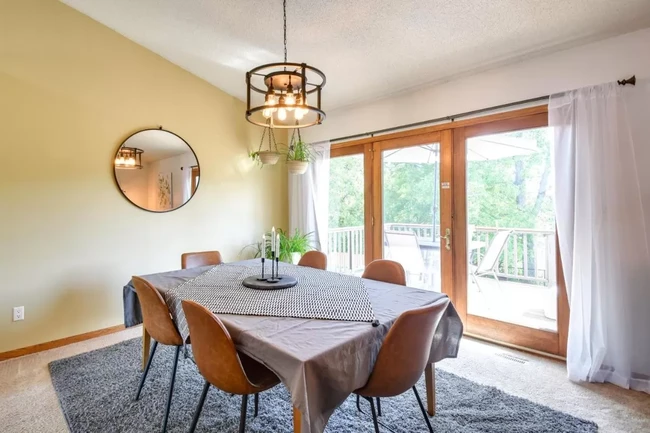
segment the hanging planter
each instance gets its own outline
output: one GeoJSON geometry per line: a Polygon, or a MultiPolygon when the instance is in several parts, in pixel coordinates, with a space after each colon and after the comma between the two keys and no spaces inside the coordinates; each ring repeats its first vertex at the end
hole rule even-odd
{"type": "Polygon", "coordinates": [[[258,150],[249,154],[252,159],[263,166],[266,165],[275,165],[278,161],[281,155],[278,148],[271,121],[268,122],[268,127],[264,128],[260,143],[258,150]],[[268,150],[262,150],[264,140],[267,135],[268,130],[268,150]]]}
{"type": "Polygon", "coordinates": [[[309,164],[307,161],[302,161],[288,160],[286,163],[288,170],[289,174],[298,175],[304,174],[307,171],[309,164]]]}
{"type": "Polygon", "coordinates": [[[308,144],[303,141],[299,129],[294,129],[287,154],[286,164],[288,169],[289,174],[298,175],[304,174],[307,170],[312,157],[308,144]],[[296,136],[296,130],[297,132],[297,139],[296,136]]]}
{"type": "Polygon", "coordinates": [[[279,152],[271,151],[259,151],[261,152],[257,152],[257,156],[260,162],[264,165],[275,165],[278,161],[280,157],[280,153],[279,152]]]}

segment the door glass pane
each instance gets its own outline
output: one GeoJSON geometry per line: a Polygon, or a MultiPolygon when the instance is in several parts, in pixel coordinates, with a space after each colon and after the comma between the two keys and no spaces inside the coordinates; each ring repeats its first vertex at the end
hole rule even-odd
{"type": "Polygon", "coordinates": [[[330,166],[328,238],[328,269],[332,271],[360,276],[363,272],[365,265],[364,211],[364,165],[363,154],[349,155],[330,159],[330,166]]]}
{"type": "Polygon", "coordinates": [[[538,329],[557,331],[557,304],[554,202],[553,197],[553,163],[551,158],[549,128],[538,128],[471,138],[467,140],[467,199],[469,276],[468,281],[468,313],[484,317],[538,329]]]}
{"type": "Polygon", "coordinates": [[[439,156],[440,150],[439,143],[382,151],[383,237],[383,257],[400,262],[407,273],[407,286],[436,291],[441,291],[440,268],[440,190],[439,186],[440,172],[439,156]]]}

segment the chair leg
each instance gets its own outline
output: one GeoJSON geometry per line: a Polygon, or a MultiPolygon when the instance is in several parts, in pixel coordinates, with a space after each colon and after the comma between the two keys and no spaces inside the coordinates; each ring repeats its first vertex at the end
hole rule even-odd
{"type": "Polygon", "coordinates": [[[242,395],[242,399],[241,410],[240,418],[239,433],[244,433],[245,431],[246,419],[247,409],[248,399],[248,395],[242,395]]]}
{"type": "Polygon", "coordinates": [[[258,415],[259,397],[259,393],[255,393],[254,398],[254,417],[257,417],[258,415]]]}
{"type": "Polygon", "coordinates": [[[148,374],[152,361],[154,355],[157,347],[158,343],[155,339],[149,356],[145,369],[142,375],[141,379],[135,398],[136,401],[139,400],[140,395],[146,378],[148,374]]]}
{"type": "Polygon", "coordinates": [[[206,380],[195,412],[189,432],[189,433],[193,433],[195,431],[206,397],[210,387],[210,383],[206,380]]]}
{"type": "Polygon", "coordinates": [[[376,410],[375,409],[374,400],[371,398],[367,398],[371,406],[371,411],[374,425],[375,433],[380,433],[379,427],[376,410]]]}
{"type": "Polygon", "coordinates": [[[427,424],[430,433],[433,433],[433,428],[429,419],[429,417],[427,413],[419,395],[415,386],[412,387],[413,391],[415,395],[419,406],[421,410],[427,424]]]}
{"type": "Polygon", "coordinates": [[[178,361],[181,349],[181,346],[176,346],[175,351],[175,356],[172,371],[169,389],[167,401],[166,410],[163,423],[163,427],[162,432],[165,433],[166,431],[170,409],[175,379],[177,369],[178,361]]]}
{"type": "Polygon", "coordinates": [[[380,417],[382,416],[381,408],[381,404],[380,399],[379,397],[376,398],[377,404],[377,409],[379,418],[380,417]]]}

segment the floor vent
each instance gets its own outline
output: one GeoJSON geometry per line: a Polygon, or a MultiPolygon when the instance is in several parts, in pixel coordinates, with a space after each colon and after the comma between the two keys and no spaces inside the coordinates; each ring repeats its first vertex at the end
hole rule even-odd
{"type": "Polygon", "coordinates": [[[501,352],[495,354],[498,356],[504,358],[508,360],[516,362],[521,364],[525,364],[528,363],[528,360],[524,358],[513,355],[509,353],[501,352]]]}

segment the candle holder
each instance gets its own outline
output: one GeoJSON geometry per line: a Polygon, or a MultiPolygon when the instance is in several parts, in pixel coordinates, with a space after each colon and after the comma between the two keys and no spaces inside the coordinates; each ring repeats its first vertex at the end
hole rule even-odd
{"type": "Polygon", "coordinates": [[[244,279],[242,283],[245,287],[261,290],[269,290],[284,289],[294,287],[298,283],[295,277],[288,275],[279,275],[279,268],[280,234],[276,233],[275,226],[271,231],[271,277],[266,277],[265,272],[266,252],[267,240],[266,235],[262,235],[262,258],[261,256],[262,271],[261,275],[251,276],[244,279]]]}
{"type": "Polygon", "coordinates": [[[261,258],[262,270],[261,275],[258,277],[256,277],[257,281],[267,281],[267,279],[265,276],[265,258],[263,257],[261,258]]]}

